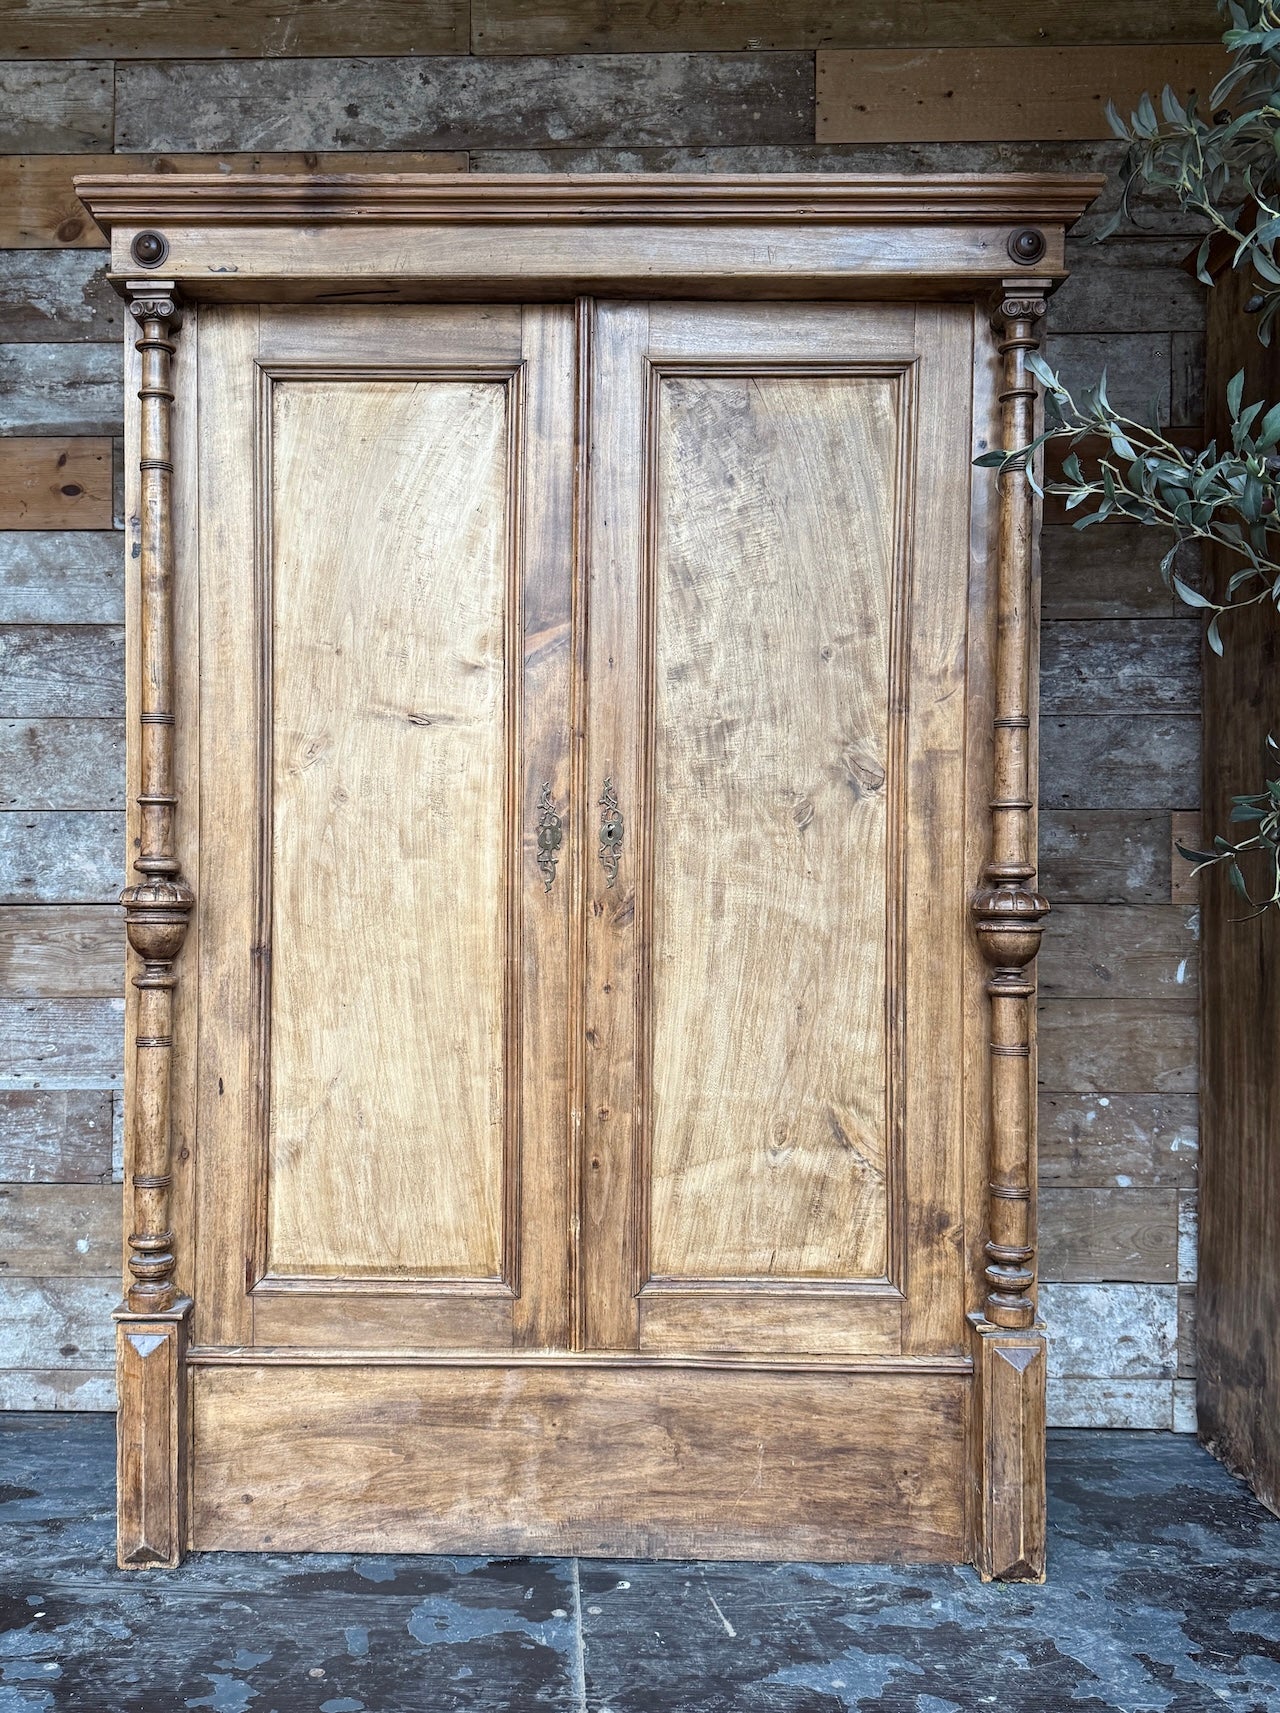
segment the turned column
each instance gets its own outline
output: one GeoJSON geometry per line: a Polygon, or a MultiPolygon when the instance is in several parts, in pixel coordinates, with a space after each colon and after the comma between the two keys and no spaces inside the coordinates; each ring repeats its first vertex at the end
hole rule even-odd
{"type": "MultiPolygon", "coordinates": [[[[989,971],[989,1119],[984,1311],[975,1316],[975,1432],[980,1435],[972,1509],[976,1563],[984,1578],[1042,1580],[1045,1560],[1044,1477],[1045,1353],[1035,1306],[1033,1011],[1035,992],[1033,967],[1049,905],[1036,889],[1031,718],[1035,507],[1024,456],[1002,467],[998,479],[998,552],[990,852],[972,907],[977,939],[989,971]]],[[[997,341],[1002,444],[1007,451],[1027,447],[1034,438],[1036,391],[1026,358],[1037,346],[1047,281],[1006,280],[993,308],[992,327],[997,341]]]]}
{"type": "Polygon", "coordinates": [[[140,360],[137,455],[138,539],[138,756],[136,776],[140,842],[133,866],[139,878],[121,893],[128,940],[142,967],[133,977],[136,1001],[133,1075],[127,1117],[128,1287],[117,1321],[118,1431],[118,1555],[122,1567],[174,1566],[184,1553],[185,1339],[190,1301],[177,1295],[171,1210],[171,1070],[175,965],[183,946],[195,899],[181,873],[175,845],[172,433],[174,339],[181,322],[176,293],[168,282],[146,281],[126,286],[140,360]]]}

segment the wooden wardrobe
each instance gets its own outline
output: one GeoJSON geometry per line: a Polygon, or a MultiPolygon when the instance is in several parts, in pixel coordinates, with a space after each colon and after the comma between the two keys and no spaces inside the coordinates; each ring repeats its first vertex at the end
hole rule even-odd
{"type": "Polygon", "coordinates": [[[127,345],[130,801],[127,1297],[119,1312],[119,1562],[171,1567],[187,1549],[309,1549],[975,1562],[985,1577],[1040,1578],[1044,1563],[1044,1346],[1034,1298],[1033,966],[1047,904],[1034,888],[1035,510],[1027,475],[974,469],[977,454],[1029,440],[1036,398],[1024,364],[1063,264],[1063,235],[1099,181],[1045,177],[162,177],[80,179],[134,322],[127,345]]]}

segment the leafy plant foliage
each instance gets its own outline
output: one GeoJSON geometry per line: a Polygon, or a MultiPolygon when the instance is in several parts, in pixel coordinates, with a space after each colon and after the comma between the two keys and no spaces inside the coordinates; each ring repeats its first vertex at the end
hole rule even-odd
{"type": "MultiPolygon", "coordinates": [[[[1243,400],[1243,370],[1227,386],[1230,446],[1210,442],[1201,452],[1173,444],[1158,422],[1146,424],[1118,413],[1108,400],[1105,375],[1076,399],[1047,365],[1033,356],[1028,362],[1045,389],[1045,428],[1030,447],[983,455],[980,466],[1033,469],[1030,454],[1049,441],[1068,441],[1062,481],[1051,484],[1081,529],[1113,516],[1164,530],[1171,540],[1160,571],[1181,600],[1208,613],[1208,645],[1221,655],[1226,621],[1240,607],[1267,604],[1280,609],[1280,402],[1243,400]],[[1210,542],[1239,563],[1212,596],[1193,586],[1178,571],[1180,547],[1210,542]]],[[[1262,343],[1269,343],[1280,307],[1280,8],[1277,0],[1217,0],[1232,64],[1201,113],[1194,95],[1184,103],[1166,86],[1158,114],[1149,94],[1126,122],[1108,105],[1112,128],[1127,141],[1120,211],[1099,236],[1106,237],[1132,210],[1133,197],[1142,190],[1171,192],[1185,209],[1203,216],[1210,226],[1197,255],[1197,272],[1206,285],[1211,244],[1229,242],[1233,268],[1250,268],[1257,290],[1249,302],[1262,343]]],[[[1272,778],[1258,794],[1233,798],[1232,822],[1254,827],[1247,839],[1214,838],[1212,851],[1181,853],[1201,867],[1222,863],[1235,889],[1259,909],[1280,908],[1280,778],[1272,778]]],[[[1268,738],[1268,762],[1280,764],[1280,748],[1268,738]]]]}

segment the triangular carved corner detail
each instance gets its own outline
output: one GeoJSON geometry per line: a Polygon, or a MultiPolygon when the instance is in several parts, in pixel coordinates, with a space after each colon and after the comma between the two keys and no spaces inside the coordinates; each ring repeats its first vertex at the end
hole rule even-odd
{"type": "Polygon", "coordinates": [[[1041,1347],[1036,1344],[1027,1344],[1009,1345],[997,1343],[993,1354],[997,1354],[1004,1361],[1019,1372],[1025,1372],[1041,1353],[1041,1347]]]}
{"type": "Polygon", "coordinates": [[[139,1334],[128,1334],[129,1342],[143,1358],[149,1356],[160,1346],[166,1342],[166,1335],[160,1334],[143,1335],[139,1334]]]}

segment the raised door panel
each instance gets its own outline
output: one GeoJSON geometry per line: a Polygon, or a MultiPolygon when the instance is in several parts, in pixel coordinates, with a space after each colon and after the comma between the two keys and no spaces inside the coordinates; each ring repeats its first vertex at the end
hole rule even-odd
{"type": "Polygon", "coordinates": [[[567,1322],[567,1110],[563,1034],[568,889],[547,886],[536,838],[542,803],[562,804],[567,775],[572,439],[553,431],[573,413],[572,312],[501,310],[214,311],[202,326],[202,623],[206,724],[202,903],[215,932],[202,951],[205,992],[219,997],[202,1018],[198,1341],[362,1348],[478,1349],[564,1341],[567,1322]]]}
{"type": "Polygon", "coordinates": [[[961,1120],[946,1057],[960,1062],[964,899],[959,861],[938,877],[950,908],[945,943],[930,950],[940,994],[928,998],[929,969],[907,944],[926,908],[911,892],[921,862],[946,851],[945,806],[937,794],[964,754],[969,315],[933,315],[923,339],[911,309],[867,307],[601,305],[594,334],[588,776],[602,795],[588,947],[586,1144],[583,1161],[588,1345],[670,1351],[889,1357],[922,1350],[912,1297],[933,1323],[923,1351],[952,1351],[961,1344],[961,1120]],[[940,627],[948,642],[940,658],[929,643],[940,627]]]}

